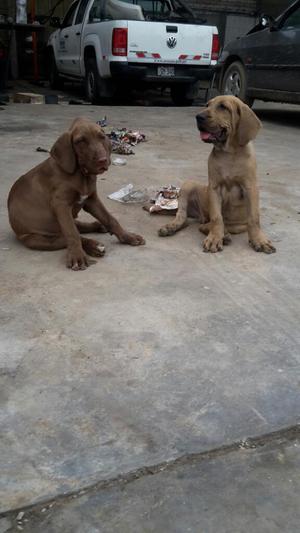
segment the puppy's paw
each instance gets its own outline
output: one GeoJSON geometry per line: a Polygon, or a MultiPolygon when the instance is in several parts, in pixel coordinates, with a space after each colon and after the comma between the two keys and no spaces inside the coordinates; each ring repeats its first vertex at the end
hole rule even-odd
{"type": "Polygon", "coordinates": [[[131,233],[128,232],[128,233],[123,234],[121,239],[120,240],[122,244],[127,244],[133,246],[137,246],[146,244],[145,243],[145,239],[141,236],[137,234],[131,233]]]}
{"type": "Polygon", "coordinates": [[[96,247],[97,251],[97,255],[95,256],[99,257],[102,257],[105,253],[105,247],[102,243],[98,243],[96,247]]]}
{"type": "Polygon", "coordinates": [[[253,238],[249,240],[249,245],[257,252],[262,252],[267,254],[271,254],[276,252],[276,248],[274,247],[272,243],[266,236],[263,235],[257,238],[253,238]]]}
{"type": "Polygon", "coordinates": [[[169,224],[166,225],[162,227],[158,230],[158,235],[162,237],[174,235],[176,232],[176,227],[173,226],[175,225],[169,224]]]}
{"type": "Polygon", "coordinates": [[[212,233],[210,233],[203,243],[203,250],[204,252],[208,252],[215,253],[223,250],[223,240],[224,236],[216,235],[212,233]]]}
{"type": "Polygon", "coordinates": [[[91,265],[97,262],[87,257],[86,253],[82,250],[78,249],[80,250],[68,250],[67,255],[67,259],[66,266],[70,269],[76,271],[80,270],[84,270],[91,265]]]}
{"type": "Polygon", "coordinates": [[[93,239],[83,239],[82,242],[82,246],[84,250],[89,256],[96,257],[102,257],[105,253],[105,246],[97,241],[93,239]]]}
{"type": "Polygon", "coordinates": [[[226,233],[223,238],[223,245],[227,245],[231,244],[232,240],[231,235],[228,233],[226,233]]]}

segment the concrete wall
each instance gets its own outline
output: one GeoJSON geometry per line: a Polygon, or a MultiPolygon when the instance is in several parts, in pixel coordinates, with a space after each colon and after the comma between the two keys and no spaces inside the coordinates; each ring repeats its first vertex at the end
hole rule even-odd
{"type": "Polygon", "coordinates": [[[220,0],[216,2],[213,0],[186,0],[186,3],[192,8],[199,18],[205,18],[209,24],[217,25],[219,32],[222,46],[233,39],[246,34],[257,22],[259,14],[264,13],[271,15],[275,17],[279,14],[291,4],[293,0],[220,0]]]}
{"type": "Polygon", "coordinates": [[[226,44],[230,41],[239,37],[246,34],[257,22],[257,18],[253,16],[247,16],[231,14],[226,15],[226,22],[225,33],[223,37],[223,43],[226,44]]]}

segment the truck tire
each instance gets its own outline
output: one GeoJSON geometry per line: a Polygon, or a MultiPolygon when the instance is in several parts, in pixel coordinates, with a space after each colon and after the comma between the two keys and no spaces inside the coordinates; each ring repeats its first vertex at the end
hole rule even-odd
{"type": "Polygon", "coordinates": [[[98,104],[101,100],[101,93],[100,89],[101,79],[98,72],[97,65],[95,59],[91,58],[86,61],[85,88],[85,93],[87,100],[93,104],[98,104]]]}
{"type": "Polygon", "coordinates": [[[49,83],[51,88],[55,90],[56,89],[62,89],[64,84],[63,80],[59,75],[55,59],[54,53],[51,51],[49,55],[49,83]]]}
{"type": "Polygon", "coordinates": [[[194,98],[191,98],[187,96],[190,89],[190,85],[182,84],[178,85],[172,85],[171,88],[171,96],[173,103],[177,106],[190,106],[194,103],[194,98]]]}
{"type": "Polygon", "coordinates": [[[230,95],[235,96],[251,107],[253,105],[254,99],[247,97],[247,75],[245,69],[243,65],[240,61],[235,61],[228,66],[223,75],[221,83],[220,92],[225,95],[230,95]]]}

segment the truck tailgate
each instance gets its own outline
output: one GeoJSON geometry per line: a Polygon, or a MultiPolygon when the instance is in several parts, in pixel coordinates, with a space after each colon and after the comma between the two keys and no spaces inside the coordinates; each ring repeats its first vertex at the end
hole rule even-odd
{"type": "Polygon", "coordinates": [[[213,33],[218,33],[216,28],[210,26],[185,24],[168,22],[128,21],[128,62],[134,62],[147,63],[151,62],[156,63],[169,63],[173,64],[180,63],[196,64],[205,66],[211,64],[211,53],[213,33]]]}

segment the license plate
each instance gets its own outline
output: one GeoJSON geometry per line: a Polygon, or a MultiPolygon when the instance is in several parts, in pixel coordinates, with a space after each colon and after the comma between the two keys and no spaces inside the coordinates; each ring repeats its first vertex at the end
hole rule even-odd
{"type": "Polygon", "coordinates": [[[175,75],[175,70],[174,66],[158,66],[157,68],[157,72],[158,76],[165,77],[174,77],[175,75]]]}

